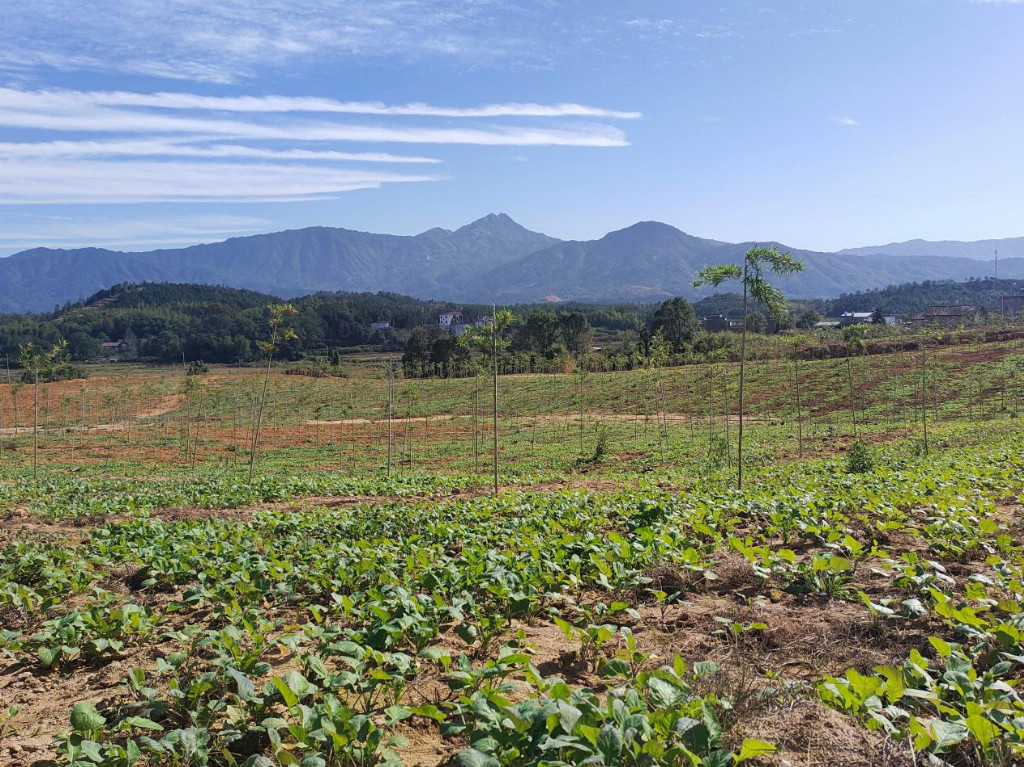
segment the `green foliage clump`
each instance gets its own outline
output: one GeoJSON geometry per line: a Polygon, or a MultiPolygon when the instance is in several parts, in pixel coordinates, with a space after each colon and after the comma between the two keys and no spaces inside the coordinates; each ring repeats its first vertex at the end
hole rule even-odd
{"type": "Polygon", "coordinates": [[[209,372],[209,366],[201,359],[199,360],[194,360],[190,362],[187,370],[186,375],[191,376],[204,375],[209,372]]]}
{"type": "Polygon", "coordinates": [[[602,461],[607,455],[609,444],[609,438],[608,429],[602,425],[598,425],[596,431],[596,435],[594,451],[592,457],[592,462],[596,463],[602,461]]]}
{"type": "Polygon", "coordinates": [[[861,474],[869,472],[873,470],[875,465],[875,458],[868,444],[863,440],[856,440],[851,446],[846,455],[845,463],[847,473],[854,474],[861,474]]]}

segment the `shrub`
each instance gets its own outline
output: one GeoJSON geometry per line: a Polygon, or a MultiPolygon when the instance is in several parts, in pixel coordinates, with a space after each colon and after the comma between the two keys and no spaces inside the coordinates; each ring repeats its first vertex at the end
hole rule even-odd
{"type": "Polygon", "coordinates": [[[598,425],[596,429],[596,438],[592,462],[596,463],[602,461],[606,456],[608,449],[609,438],[607,428],[602,425],[598,425]]]}
{"type": "Polygon", "coordinates": [[[875,460],[870,448],[866,442],[862,440],[856,440],[851,446],[846,455],[846,469],[848,473],[858,474],[869,472],[874,468],[875,460]]]}

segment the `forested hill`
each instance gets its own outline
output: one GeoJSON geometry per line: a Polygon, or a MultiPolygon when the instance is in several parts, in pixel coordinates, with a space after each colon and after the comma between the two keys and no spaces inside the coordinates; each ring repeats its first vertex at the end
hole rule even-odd
{"type": "MultiPolygon", "coordinates": [[[[0,315],[0,354],[16,361],[23,346],[30,342],[46,348],[62,338],[67,340],[74,360],[88,360],[103,356],[164,362],[198,359],[226,363],[259,359],[258,343],[267,333],[267,307],[282,299],[255,291],[207,285],[142,283],[118,285],[98,292],[86,299],[46,314],[0,315]],[[118,349],[103,349],[104,342],[123,342],[118,349]]],[[[462,310],[466,323],[490,314],[492,306],[429,301],[392,293],[317,293],[292,300],[296,313],[290,321],[298,336],[283,347],[280,357],[294,358],[331,349],[369,346],[400,351],[414,329],[424,327],[436,334],[439,314],[452,309],[462,310]],[[387,321],[387,329],[373,329],[372,324],[387,321]]],[[[1023,280],[972,280],[965,282],[920,282],[851,294],[832,300],[794,301],[795,316],[812,307],[825,316],[836,316],[845,311],[870,311],[879,306],[886,313],[909,315],[935,304],[978,304],[998,312],[1001,296],[1020,292],[1023,280]]],[[[598,331],[633,331],[620,339],[638,339],[637,332],[650,324],[658,303],[606,305],[564,302],[556,304],[519,304],[512,307],[518,324],[526,324],[533,313],[544,312],[546,317],[574,315],[576,320],[598,331]]],[[[696,317],[721,313],[739,317],[741,298],[735,293],[719,293],[693,304],[696,317]]]]}
{"type": "MultiPolygon", "coordinates": [[[[254,291],[204,285],[143,283],[119,285],[96,293],[87,299],[46,314],[0,315],[0,354],[17,361],[21,347],[30,342],[46,348],[62,338],[67,339],[73,359],[88,360],[103,356],[169,362],[200,359],[210,362],[252,361],[260,356],[257,344],[267,334],[266,307],[282,299],[254,291]],[[123,342],[123,348],[103,351],[103,342],[123,342]]],[[[283,347],[280,356],[287,359],[327,349],[369,345],[400,350],[411,329],[421,326],[437,326],[439,313],[452,309],[462,310],[466,322],[492,314],[492,306],[427,301],[391,293],[317,293],[292,300],[296,313],[289,321],[298,336],[283,347]],[[376,331],[371,325],[385,320],[391,327],[376,331]]],[[[576,312],[585,317],[590,326],[612,330],[639,330],[653,310],[650,306],[559,305],[560,312],[576,312]]],[[[541,307],[517,306],[517,316],[523,316],[541,307]]]]}
{"type": "Polygon", "coordinates": [[[152,283],[132,284],[128,283],[101,290],[84,300],[67,305],[62,309],[48,316],[55,317],[80,311],[96,311],[100,309],[124,309],[135,308],[158,309],[162,308],[184,311],[214,304],[240,311],[265,306],[281,300],[271,295],[250,290],[210,285],[166,283],[152,283]]]}
{"type": "Polygon", "coordinates": [[[836,299],[822,303],[821,309],[823,314],[835,316],[847,311],[870,311],[880,306],[886,314],[906,315],[920,312],[934,305],[980,305],[991,311],[1000,311],[1002,296],[1018,294],[1024,286],[1024,280],[973,279],[964,282],[944,281],[927,281],[893,285],[880,289],[842,295],[836,299]]]}

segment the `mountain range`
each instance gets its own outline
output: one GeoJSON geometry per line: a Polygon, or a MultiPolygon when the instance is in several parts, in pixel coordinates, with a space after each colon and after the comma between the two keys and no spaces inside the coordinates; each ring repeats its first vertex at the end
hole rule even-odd
{"type": "Polygon", "coordinates": [[[918,239],[884,245],[844,249],[837,252],[841,254],[862,255],[876,255],[880,254],[913,256],[918,255],[929,255],[987,260],[993,259],[997,250],[1000,258],[1024,258],[1024,237],[1011,238],[970,241],[929,241],[918,239]]]}
{"type": "MultiPolygon", "coordinates": [[[[35,248],[0,259],[0,312],[44,311],[122,282],[185,282],[248,288],[288,298],[317,291],[388,291],[423,298],[478,302],[587,301],[657,301],[676,294],[691,297],[707,294],[692,289],[693,277],[707,264],[738,262],[753,243],[730,243],[696,237],[659,222],[642,222],[592,241],[564,241],[526,229],[504,214],[491,214],[453,231],[436,227],[415,236],[377,234],[338,228],[316,227],[229,239],[222,242],[146,252],[125,252],[94,248],[70,249],[35,248]]],[[[981,278],[993,274],[993,261],[967,257],[937,246],[961,245],[960,252],[982,253],[990,244],[912,242],[892,246],[896,254],[866,249],[827,253],[785,248],[804,262],[804,272],[777,281],[791,297],[828,297],[910,281],[981,278]]],[[[1002,254],[1022,256],[999,258],[1000,277],[1024,279],[1024,238],[1019,238],[1020,248],[997,244],[1002,254]]]]}

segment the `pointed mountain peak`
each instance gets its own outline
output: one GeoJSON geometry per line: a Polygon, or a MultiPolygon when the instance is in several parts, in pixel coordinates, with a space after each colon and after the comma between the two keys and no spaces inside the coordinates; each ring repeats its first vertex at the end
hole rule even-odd
{"type": "Polygon", "coordinates": [[[464,232],[493,232],[528,231],[505,213],[491,213],[466,225],[456,230],[457,233],[464,232]]]}

